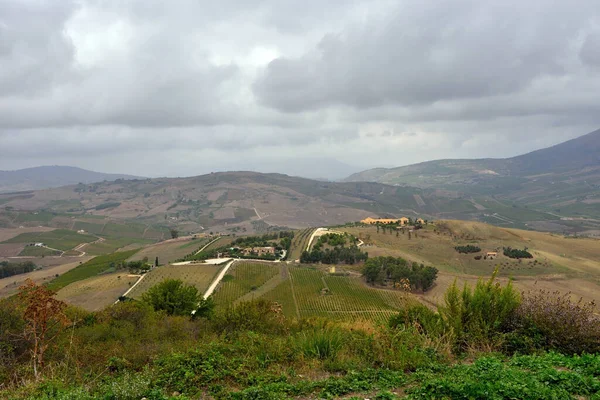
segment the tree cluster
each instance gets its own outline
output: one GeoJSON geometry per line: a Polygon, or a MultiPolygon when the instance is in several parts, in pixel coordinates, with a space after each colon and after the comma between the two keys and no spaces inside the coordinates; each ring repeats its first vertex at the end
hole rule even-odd
{"type": "Polygon", "coordinates": [[[36,266],[32,261],[28,261],[21,263],[10,263],[7,261],[2,261],[0,264],[0,279],[8,277],[15,275],[31,272],[35,270],[36,266]]]}
{"type": "Polygon", "coordinates": [[[437,277],[438,272],[437,268],[414,262],[410,263],[406,260],[402,258],[386,257],[374,257],[365,262],[363,273],[368,283],[373,284],[385,285],[387,283],[391,283],[394,288],[404,280],[408,280],[412,289],[425,291],[431,288],[437,277]]]}
{"type": "Polygon", "coordinates": [[[528,258],[533,258],[533,256],[528,250],[526,247],[523,250],[519,249],[514,249],[510,247],[506,247],[504,248],[503,249],[503,254],[508,257],[511,258],[515,259],[528,258]]]}
{"type": "Polygon", "coordinates": [[[312,263],[335,264],[354,264],[368,259],[368,253],[362,253],[357,246],[343,247],[338,246],[331,249],[328,248],[323,250],[319,249],[314,249],[310,252],[306,251],[303,252],[300,258],[300,263],[312,263]]]}
{"type": "Polygon", "coordinates": [[[469,245],[465,245],[467,246],[456,246],[455,249],[458,252],[462,254],[477,253],[481,251],[481,248],[477,246],[469,245]]]}

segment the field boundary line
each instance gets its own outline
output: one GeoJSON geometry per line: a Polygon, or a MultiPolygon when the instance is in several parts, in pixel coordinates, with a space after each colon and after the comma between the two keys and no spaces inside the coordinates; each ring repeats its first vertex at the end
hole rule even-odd
{"type": "Polygon", "coordinates": [[[217,241],[223,237],[221,236],[220,236],[215,239],[211,241],[204,246],[195,253],[195,255],[199,254],[200,253],[209,246],[217,241]]]}
{"type": "Polygon", "coordinates": [[[237,260],[233,260],[229,261],[222,269],[219,273],[217,277],[211,284],[206,291],[203,296],[204,299],[206,299],[212,294],[227,272],[230,268],[237,260]]]}
{"type": "MultiPolygon", "coordinates": [[[[141,281],[145,278],[147,274],[142,274],[139,279],[121,296],[119,297],[126,297],[141,281]]],[[[114,304],[116,304],[121,300],[117,299],[114,304]]]]}

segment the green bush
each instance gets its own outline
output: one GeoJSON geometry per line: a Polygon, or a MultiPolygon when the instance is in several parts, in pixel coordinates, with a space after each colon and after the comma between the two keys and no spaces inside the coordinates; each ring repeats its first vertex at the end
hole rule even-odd
{"type": "Polygon", "coordinates": [[[515,259],[528,258],[533,258],[533,256],[530,252],[529,253],[527,247],[522,250],[518,249],[514,249],[510,247],[507,247],[503,248],[503,254],[508,257],[511,258],[515,259]]]}
{"type": "Polygon", "coordinates": [[[334,359],[344,343],[344,333],[338,329],[323,327],[316,327],[315,329],[300,333],[298,339],[300,347],[304,356],[311,358],[324,359],[334,359]]]}
{"type": "Polygon", "coordinates": [[[497,269],[487,283],[480,279],[473,290],[469,286],[465,285],[462,291],[457,288],[456,281],[446,292],[444,298],[444,305],[438,309],[446,329],[453,337],[455,345],[460,349],[464,349],[470,346],[490,346],[495,347],[499,345],[501,333],[508,323],[520,303],[519,293],[515,290],[510,281],[506,286],[502,286],[495,280],[497,269]]]}
{"type": "Polygon", "coordinates": [[[456,246],[455,249],[458,252],[462,254],[477,253],[481,251],[481,248],[477,246],[469,245],[465,245],[467,246],[456,246]]]}
{"type": "Polygon", "coordinates": [[[192,311],[196,310],[202,298],[195,286],[184,284],[182,280],[168,279],[152,287],[146,292],[142,296],[143,301],[152,306],[155,311],[164,311],[169,315],[191,315],[192,311]]]}
{"type": "Polygon", "coordinates": [[[437,313],[422,304],[418,304],[409,307],[405,310],[391,317],[388,322],[389,327],[392,328],[414,326],[421,332],[427,335],[440,336],[444,334],[444,325],[439,313],[437,313]]]}

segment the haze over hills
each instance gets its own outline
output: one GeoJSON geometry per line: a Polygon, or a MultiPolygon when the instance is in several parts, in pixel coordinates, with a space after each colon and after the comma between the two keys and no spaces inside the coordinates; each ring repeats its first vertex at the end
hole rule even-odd
{"type": "Polygon", "coordinates": [[[102,173],[69,166],[42,166],[11,171],[0,171],[0,193],[35,190],[58,187],[82,183],[90,183],[104,181],[113,181],[117,179],[133,179],[137,177],[131,175],[102,173]]]}
{"type": "Polygon", "coordinates": [[[505,159],[439,160],[395,168],[380,168],[368,170],[350,176],[345,181],[349,182],[370,181],[400,186],[404,185],[426,189],[441,189],[455,192],[461,196],[470,196],[476,204],[478,201],[482,212],[486,207],[481,203],[487,201],[502,201],[511,206],[517,205],[552,213],[564,218],[577,218],[595,225],[600,217],[600,129],[583,136],[551,147],[519,156],[505,159]]]}

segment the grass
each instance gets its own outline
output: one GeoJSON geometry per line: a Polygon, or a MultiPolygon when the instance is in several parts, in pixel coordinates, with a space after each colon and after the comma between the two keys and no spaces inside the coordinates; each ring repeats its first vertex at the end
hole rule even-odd
{"type": "Polygon", "coordinates": [[[137,299],[141,298],[142,294],[155,285],[167,279],[178,279],[188,284],[194,285],[200,293],[204,293],[216,276],[222,267],[217,265],[190,265],[176,266],[170,265],[156,268],[146,274],[144,278],[128,296],[137,299]]]}
{"type": "Polygon", "coordinates": [[[68,285],[100,274],[107,271],[111,268],[111,264],[118,264],[125,261],[138,251],[133,249],[132,251],[120,252],[96,257],[63,274],[52,281],[48,286],[51,290],[57,291],[68,285]]]}
{"type": "Polygon", "coordinates": [[[93,236],[85,234],[80,234],[74,231],[63,229],[56,229],[56,230],[45,232],[35,232],[23,233],[2,243],[32,243],[41,242],[52,248],[65,251],[69,250],[80,244],[92,242],[98,239],[93,236]]]}

